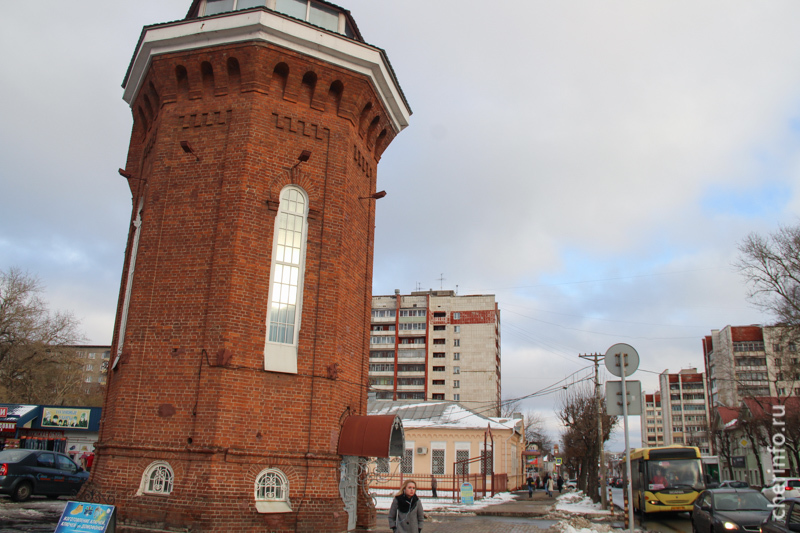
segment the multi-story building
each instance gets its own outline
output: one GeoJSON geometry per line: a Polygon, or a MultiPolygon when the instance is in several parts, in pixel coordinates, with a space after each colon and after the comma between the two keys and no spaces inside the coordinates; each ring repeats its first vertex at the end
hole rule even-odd
{"type": "Polygon", "coordinates": [[[451,290],[432,290],[402,295],[397,290],[393,296],[373,296],[372,305],[369,376],[371,388],[380,400],[443,400],[459,402],[474,411],[498,417],[501,394],[500,314],[494,295],[478,295],[458,296],[451,290]]]}
{"type": "Polygon", "coordinates": [[[653,394],[643,394],[644,404],[641,419],[642,447],[664,446],[664,427],[662,415],[661,396],[660,391],[653,394]]]}
{"type": "Polygon", "coordinates": [[[744,326],[728,326],[720,330],[712,330],[711,334],[703,339],[704,358],[708,382],[708,391],[711,405],[716,406],[738,407],[745,398],[754,397],[800,396],[800,359],[794,339],[784,327],[763,327],[758,325],[744,326]]]}
{"type": "Polygon", "coordinates": [[[664,432],[664,445],[680,445],[697,446],[704,455],[711,454],[709,423],[709,404],[706,392],[704,372],[698,373],[695,368],[682,369],[678,374],[671,374],[666,371],[659,375],[660,391],[664,432]]]}
{"type": "Polygon", "coordinates": [[[86,385],[86,392],[91,393],[97,387],[104,387],[106,383],[111,347],[107,345],[103,346],[87,345],[76,345],[71,347],[76,350],[76,355],[80,358],[83,369],[83,380],[86,385]]]}

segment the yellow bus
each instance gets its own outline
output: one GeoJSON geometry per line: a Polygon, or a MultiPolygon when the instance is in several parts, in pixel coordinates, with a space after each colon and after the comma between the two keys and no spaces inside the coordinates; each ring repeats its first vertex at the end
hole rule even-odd
{"type": "Polygon", "coordinates": [[[700,451],[697,447],[675,446],[634,449],[631,453],[631,468],[633,501],[634,511],[645,513],[691,511],[693,503],[705,487],[700,451]]]}

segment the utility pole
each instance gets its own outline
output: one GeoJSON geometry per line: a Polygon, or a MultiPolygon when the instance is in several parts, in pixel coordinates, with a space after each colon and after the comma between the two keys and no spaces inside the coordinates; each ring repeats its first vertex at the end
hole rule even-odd
{"type": "Polygon", "coordinates": [[[595,389],[597,409],[598,433],[599,456],[600,474],[600,491],[603,510],[608,510],[607,482],[606,479],[606,472],[604,452],[602,416],[602,397],[599,379],[599,362],[604,359],[604,355],[595,353],[596,354],[579,354],[579,357],[588,360],[593,360],[595,372],[595,389]]]}

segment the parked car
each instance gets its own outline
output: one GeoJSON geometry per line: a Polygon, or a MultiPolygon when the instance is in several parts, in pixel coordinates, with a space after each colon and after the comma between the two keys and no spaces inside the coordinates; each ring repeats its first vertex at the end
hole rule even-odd
{"type": "Polygon", "coordinates": [[[567,479],[569,480],[565,480],[564,487],[567,490],[576,490],[577,488],[577,479],[567,479]]]}
{"type": "Polygon", "coordinates": [[[705,490],[695,501],[691,515],[692,533],[706,533],[736,530],[757,533],[761,524],[770,516],[771,509],[769,501],[758,491],[750,489],[717,488],[705,490]]]}
{"type": "Polygon", "coordinates": [[[786,499],[774,508],[770,516],[765,522],[761,524],[761,533],[794,533],[800,530],[800,500],[794,499],[786,499]]]}
{"type": "Polygon", "coordinates": [[[76,494],[89,475],[65,454],[43,450],[12,449],[0,451],[0,494],[9,494],[13,500],[21,502],[27,500],[32,495],[45,495],[51,498],[56,498],[62,495],[72,495],[76,494]]]}
{"type": "Polygon", "coordinates": [[[774,479],[771,483],[763,488],[761,492],[765,497],[771,501],[776,499],[796,498],[800,498],[800,478],[787,478],[779,477],[774,479]]]}
{"type": "Polygon", "coordinates": [[[720,488],[750,488],[750,486],[747,482],[743,481],[735,480],[724,480],[717,486],[720,488]]]}

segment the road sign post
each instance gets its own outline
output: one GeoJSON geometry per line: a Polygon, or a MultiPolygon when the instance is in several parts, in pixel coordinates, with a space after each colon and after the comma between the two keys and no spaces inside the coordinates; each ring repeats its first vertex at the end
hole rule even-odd
{"type": "Polygon", "coordinates": [[[605,355],[605,363],[608,370],[612,374],[621,378],[624,434],[626,458],[627,485],[626,490],[629,502],[628,516],[629,528],[630,533],[634,532],[633,504],[631,478],[630,448],[629,443],[628,415],[626,377],[632,374],[638,369],[639,361],[639,355],[633,347],[627,344],[622,343],[614,345],[608,349],[605,355]]]}

